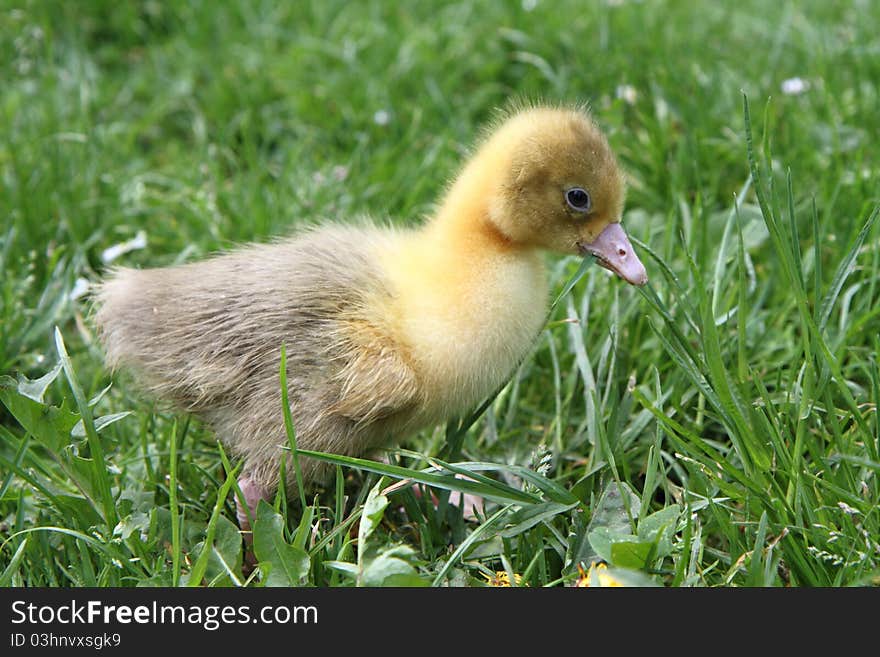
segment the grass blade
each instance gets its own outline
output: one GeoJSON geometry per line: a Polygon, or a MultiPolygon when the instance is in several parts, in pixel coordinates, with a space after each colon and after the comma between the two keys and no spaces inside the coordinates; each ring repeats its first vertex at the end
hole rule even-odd
{"type": "Polygon", "coordinates": [[[55,326],[55,344],[62,366],[80,412],[87,437],[93,466],[93,476],[103,508],[104,520],[111,529],[117,524],[118,518],[113,497],[103,450],[99,437],[97,433],[88,400],[79,384],[71,361],[68,355],[60,330],[55,326]]]}
{"type": "Polygon", "coordinates": [[[539,497],[517,490],[499,482],[489,485],[458,478],[453,475],[440,475],[379,462],[329,453],[306,450],[299,450],[300,455],[331,463],[351,467],[398,479],[404,479],[447,490],[472,494],[501,503],[533,504],[542,502],[539,497]]]}
{"type": "Polygon", "coordinates": [[[835,304],[846,280],[852,272],[855,262],[864,243],[874,224],[880,210],[880,204],[873,210],[859,232],[857,238],[840,263],[837,268],[828,291],[822,301],[818,314],[818,328],[820,332],[824,332],[835,304]]]}
{"type": "Polygon", "coordinates": [[[287,367],[286,344],[282,344],[281,350],[280,379],[283,419],[289,447],[293,462],[296,482],[301,504],[301,508],[305,510],[307,506],[300,465],[298,454],[295,429],[290,408],[287,381],[287,367]]]}

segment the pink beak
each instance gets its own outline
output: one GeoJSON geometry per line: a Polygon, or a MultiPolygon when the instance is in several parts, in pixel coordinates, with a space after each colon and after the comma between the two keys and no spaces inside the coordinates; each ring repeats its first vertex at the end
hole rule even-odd
{"type": "Polygon", "coordinates": [[[644,266],[635,253],[619,221],[608,225],[592,243],[579,245],[582,253],[589,253],[596,257],[600,265],[615,273],[630,284],[642,286],[648,281],[647,274],[644,266]]]}

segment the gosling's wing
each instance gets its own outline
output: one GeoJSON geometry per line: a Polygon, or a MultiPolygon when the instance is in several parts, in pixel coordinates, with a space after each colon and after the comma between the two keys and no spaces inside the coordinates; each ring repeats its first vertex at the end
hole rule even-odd
{"type": "Polygon", "coordinates": [[[399,350],[393,345],[382,341],[379,337],[367,342],[354,342],[347,351],[346,362],[336,376],[340,398],[332,410],[336,413],[359,423],[367,423],[390,417],[414,408],[419,402],[419,387],[416,375],[399,350]]]}
{"type": "Polygon", "coordinates": [[[160,398],[193,411],[238,404],[260,393],[258,383],[266,379],[276,388],[281,343],[287,343],[289,378],[305,389],[323,385],[343,369],[351,380],[351,400],[344,405],[348,414],[376,417],[382,404],[369,404],[367,398],[358,403],[359,381],[372,374],[371,368],[388,371],[386,384],[376,383],[378,391],[398,400],[406,385],[393,383],[394,360],[366,358],[354,349],[352,332],[336,331],[354,316],[355,323],[376,323],[377,317],[363,316],[364,296],[381,296],[382,281],[373,254],[387,232],[363,226],[329,226],[272,244],[250,246],[188,265],[148,270],[121,269],[111,273],[96,294],[96,323],[110,366],[134,369],[140,384],[160,398]]]}

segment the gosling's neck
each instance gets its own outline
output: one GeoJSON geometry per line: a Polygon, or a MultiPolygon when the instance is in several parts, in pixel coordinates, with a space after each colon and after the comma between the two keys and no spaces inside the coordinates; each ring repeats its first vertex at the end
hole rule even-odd
{"type": "Polygon", "coordinates": [[[531,245],[518,242],[505,233],[493,220],[493,200],[496,196],[497,181],[491,170],[482,161],[476,161],[467,167],[449,189],[433,219],[426,225],[426,237],[463,253],[471,253],[488,259],[499,255],[535,258],[539,256],[538,249],[531,245]]]}

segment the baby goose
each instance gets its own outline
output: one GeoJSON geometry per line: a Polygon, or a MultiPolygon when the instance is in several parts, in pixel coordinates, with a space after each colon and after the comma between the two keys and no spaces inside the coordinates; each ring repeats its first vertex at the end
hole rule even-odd
{"type": "MultiPolygon", "coordinates": [[[[278,375],[282,342],[287,344],[288,392],[299,448],[360,456],[415,431],[471,410],[507,378],[526,354],[545,322],[549,294],[541,251],[592,256],[632,285],[645,284],[647,275],[619,223],[624,201],[624,180],[607,140],[584,110],[537,107],[515,112],[489,133],[447,191],[435,215],[422,228],[394,229],[365,223],[325,225],[272,244],[252,245],[193,264],[147,270],[115,269],[97,291],[96,321],[109,365],[132,367],[152,393],[204,418],[231,452],[245,460],[240,486],[252,516],[259,500],[271,498],[279,484],[280,460],[286,443],[278,375]]],[[[303,482],[321,481],[331,468],[314,460],[301,459],[303,482]]],[[[248,509],[238,506],[239,523],[248,529],[248,509]]],[[[288,487],[295,488],[292,466],[287,468],[288,487]]]]}

